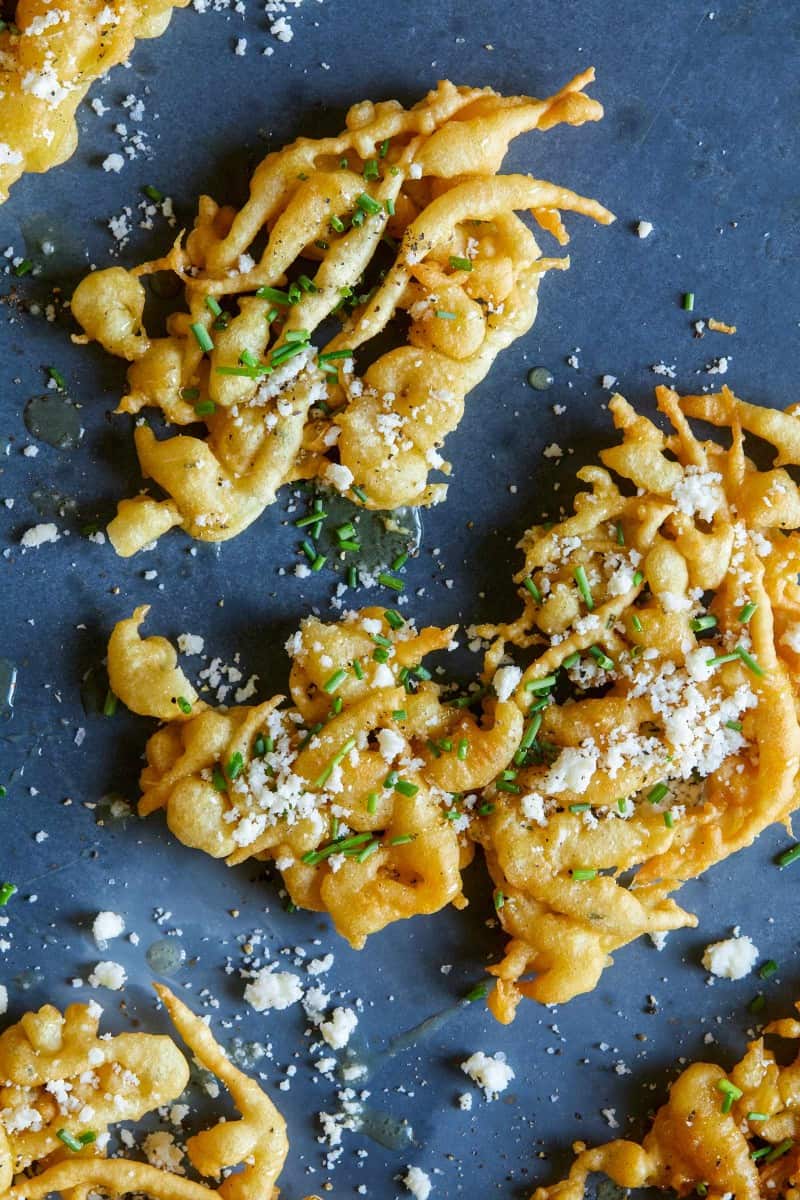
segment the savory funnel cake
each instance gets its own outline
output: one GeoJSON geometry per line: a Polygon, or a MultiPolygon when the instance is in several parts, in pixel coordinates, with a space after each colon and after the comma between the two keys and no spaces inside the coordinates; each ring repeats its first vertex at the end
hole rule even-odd
{"type": "Polygon", "coordinates": [[[98,1035],[99,1006],[72,1004],[63,1015],[50,1005],[27,1015],[0,1036],[0,1156],[0,1200],[42,1200],[55,1193],[74,1200],[85,1200],[101,1191],[103,1195],[143,1194],[155,1200],[269,1200],[289,1149],[284,1120],[260,1087],[231,1064],[206,1024],[163,986],[155,988],[193,1057],[227,1088],[241,1116],[239,1120],[226,1120],[188,1139],[186,1149],[189,1160],[201,1176],[214,1179],[241,1163],[244,1168],[218,1185],[207,1185],[150,1165],[120,1157],[105,1158],[109,1124],[137,1119],[178,1098],[189,1082],[189,1065],[171,1038],[142,1034],[98,1035]]]}
{"type": "Polygon", "coordinates": [[[800,653],[800,491],[782,464],[800,464],[800,422],[795,415],[744,403],[725,388],[718,394],[680,397],[669,388],[658,388],[658,406],[673,428],[667,434],[616,394],[609,405],[623,441],[599,455],[606,468],[584,467],[577,477],[591,489],[576,496],[574,514],[554,525],[532,527],[521,541],[526,563],[517,577],[525,609],[515,622],[479,631],[497,639],[487,656],[488,679],[508,647],[535,648],[538,655],[515,681],[515,698],[525,718],[524,733],[510,769],[483,794],[493,810],[472,823],[469,834],[480,842],[502,901],[497,914],[511,938],[490,1003],[500,1020],[509,1021],[522,995],[553,1004],[594,988],[613,951],[638,936],[696,925],[696,918],[669,898],[675,888],[741,848],[795,807],[800,741],[797,712],[800,653]],[[770,443],[778,450],[775,468],[760,471],[746,453],[746,434],[770,443]],[[719,427],[721,440],[704,440],[693,434],[688,417],[719,427]]]}
{"type": "Polygon", "coordinates": [[[10,186],[26,171],[43,172],[69,158],[77,146],[76,108],[94,81],[116,65],[126,61],[138,37],[158,37],[168,26],[173,7],[184,7],[189,0],[72,0],[56,8],[49,0],[17,0],[13,22],[0,22],[0,204],[7,199],[10,186]]]}
{"type": "MultiPolygon", "coordinates": [[[[694,1195],[715,1200],[727,1196],[743,1200],[784,1197],[796,1200],[800,1183],[800,1101],[796,1084],[800,1059],[781,1067],[761,1037],[750,1043],[744,1058],[727,1073],[717,1065],[692,1063],[671,1086],[668,1101],[659,1109],[642,1144],[622,1139],[588,1150],[580,1141],[573,1146],[578,1156],[566,1180],[555,1185],[537,1189],[531,1200],[583,1200],[589,1175],[600,1171],[624,1188],[658,1188],[681,1196],[694,1195]]],[[[800,1021],[789,1018],[768,1023],[763,1032],[789,1040],[800,1038],[800,1021]]]]}
{"type": "Polygon", "coordinates": [[[164,500],[144,494],[121,502],[108,534],[118,554],[131,555],[176,525],[197,539],[216,541],[234,537],[256,519],[286,481],[316,478],[374,510],[436,503],[445,497],[446,484],[429,482],[430,471],[450,471],[438,450],[462,417],[465,395],[485,376],[498,353],[530,328],[536,314],[539,281],[546,270],[568,266],[568,259],[546,259],[517,211],[526,211],[562,245],[568,240],[559,210],[581,212],[606,225],[614,217],[598,203],[528,175],[496,175],[511,139],[526,131],[600,119],[603,108],[581,90],[595,77],[589,69],[545,101],[443,83],[408,111],[395,101],[354,105],[342,135],[318,140],[303,138],[264,159],[251,178],[250,197],[240,211],[202,196],[193,231],[165,257],[129,272],[117,266],[88,276],[75,291],[71,309],[88,337],[131,363],[120,411],[136,414],[155,406],[174,427],[206,425],[202,437],[187,432],[161,440],[141,421],[134,434],[142,473],[168,495],[164,500]],[[170,315],[165,337],[150,337],[143,324],[146,293],[141,279],[161,270],[173,270],[185,284],[186,309],[170,315]],[[390,335],[396,345],[374,358],[376,338],[382,351],[390,335]],[[321,325],[322,345],[310,341],[321,325]],[[361,355],[373,359],[360,374],[361,355]],[[330,337],[328,318],[340,329],[330,337]]]}
{"type": "Polygon", "coordinates": [[[109,643],[108,663],[111,688],[135,712],[173,719],[149,739],[139,809],[142,816],[164,808],[169,827],[182,842],[235,864],[252,857],[274,861],[296,906],[329,912],[338,931],[358,948],[367,936],[395,920],[437,911],[449,903],[463,907],[460,871],[473,855],[465,834],[471,813],[480,807],[479,791],[507,766],[522,735],[522,717],[514,701],[487,700],[483,725],[468,708],[472,695],[447,703],[423,662],[425,655],[449,647],[455,629],[417,628],[393,610],[365,609],[329,626],[310,616],[290,640],[292,707],[280,708],[280,695],[261,705],[208,709],[175,667],[176,652],[162,637],[139,638],[138,627],[147,611],[144,607],[116,626],[109,643]]]}

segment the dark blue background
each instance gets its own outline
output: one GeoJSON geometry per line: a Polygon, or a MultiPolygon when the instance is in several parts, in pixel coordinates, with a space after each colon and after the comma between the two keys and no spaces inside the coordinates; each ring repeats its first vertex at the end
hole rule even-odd
{"type": "MultiPolygon", "coordinates": [[[[11,299],[45,300],[53,283],[68,291],[90,264],[107,265],[114,245],[105,223],[149,183],[171,194],[183,220],[204,188],[220,200],[242,200],[249,168],[269,143],[338,127],[347,104],[364,97],[415,100],[440,77],[542,96],[591,63],[607,116],[601,124],[524,137],[506,164],[598,197],[619,215],[609,230],[570,216],[572,271],[543,281],[539,321],[469,398],[465,419],[445,450],[456,466],[448,504],[426,515],[423,550],[406,574],[420,619],[445,622],[513,612],[514,543],[531,518],[570,495],[574,469],[613,439],[599,376],[612,373],[629,399],[649,404],[655,363],[675,364],[677,386],[692,390],[715,382],[701,370],[719,354],[732,357],[726,380],[746,398],[782,406],[796,400],[799,304],[798,53],[800,14],[795,3],[681,0],[405,3],[305,2],[292,19],[296,37],[288,46],[271,39],[259,4],[246,17],[178,11],[168,32],[93,92],[111,106],[102,119],[82,105],[80,149],[68,165],[17,184],[0,214],[0,251],[10,244],[45,268],[39,279],[1,280],[9,302],[0,309],[0,433],[9,446],[0,463],[0,496],[15,499],[13,510],[0,508],[1,653],[20,668],[14,717],[0,727],[6,799],[0,804],[0,875],[21,887],[6,911],[14,945],[0,961],[13,1016],[34,1004],[86,997],[67,985],[99,959],[87,927],[99,907],[123,912],[142,944],[113,943],[108,952],[129,969],[124,1013],[113,1015],[119,997],[103,992],[116,1027],[134,1018],[156,1028],[144,951],[162,932],[152,919],[157,904],[171,911],[192,962],[177,975],[189,1001],[207,986],[240,1036],[272,1042],[271,1090],[288,1119],[293,1149],[281,1183],[287,1200],[296,1200],[326,1181],[313,1114],[334,1104],[332,1087],[312,1084],[299,1008],[260,1017],[242,1004],[243,981],[222,971],[226,956],[242,964],[236,938],[260,927],[274,952],[287,945],[337,954],[329,981],[365,1006],[357,1034],[372,1048],[459,996],[501,946],[490,928],[490,889],[481,867],[467,874],[471,908],[393,926],[357,955],[333,937],[324,918],[283,912],[276,887],[251,865],[229,870],[174,843],[159,820],[111,822],[101,799],[113,791],[135,800],[138,757],[150,725],[135,718],[84,716],[79,691],[82,674],[99,663],[112,623],[142,601],[153,603],[150,631],[202,633],[208,649],[261,674],[264,695],[285,681],[284,637],[309,607],[327,613],[332,577],[303,581],[277,573],[297,560],[286,495],[240,538],[216,548],[167,535],[153,552],[125,562],[79,535],[81,525],[111,516],[115,499],[139,486],[128,420],[109,416],[123,385],[124,364],[70,345],[68,316],[51,325],[11,299]],[[59,367],[82,411],[86,434],[81,448],[24,457],[23,404],[44,388],[46,365],[59,367]],[[98,164],[117,147],[122,96],[146,91],[151,152],[110,176],[98,164]],[[72,536],[22,555],[18,538],[42,517],[32,497],[37,488],[66,497],[76,510],[56,522],[72,536]],[[738,336],[693,339],[691,320],[711,316],[738,324],[738,336]],[[549,393],[533,392],[524,381],[531,365],[547,365],[556,377],[549,393]],[[275,1086],[297,1053],[298,1070],[288,1094],[275,1086]],[[571,452],[556,466],[541,457],[553,440],[571,452]],[[49,223],[57,254],[43,260],[38,243],[49,223]],[[644,242],[632,231],[640,218],[656,227],[644,242]],[[698,297],[692,318],[680,309],[682,292],[698,297]],[[245,34],[249,52],[236,58],[232,45],[245,34]],[[34,986],[24,992],[19,976],[34,970],[34,986]],[[565,363],[578,346],[578,371],[565,363]]],[[[613,1107],[624,1129],[639,1130],[685,1055],[730,1059],[752,1022],[746,1008],[757,980],[708,986],[699,962],[703,947],[739,924],[782,969],[766,986],[769,1016],[787,1012],[799,980],[794,900],[799,875],[772,865],[786,833],[771,830],[758,845],[684,890],[682,900],[701,914],[700,929],[673,934],[661,955],[645,943],[623,950],[595,993],[555,1012],[527,1005],[508,1029],[474,1005],[419,1049],[391,1062],[372,1084],[374,1106],[412,1121],[418,1146],[397,1155],[353,1134],[333,1178],[336,1195],[401,1193],[393,1178],[410,1160],[432,1172],[435,1196],[519,1196],[566,1165],[571,1139],[609,1136],[600,1108],[613,1107]],[[458,1112],[454,1098],[469,1086],[456,1064],[475,1049],[506,1052],[518,1076],[501,1101],[458,1112]]],[[[160,221],[153,232],[136,231],[121,260],[130,263],[163,251],[173,235],[160,221]]]]}

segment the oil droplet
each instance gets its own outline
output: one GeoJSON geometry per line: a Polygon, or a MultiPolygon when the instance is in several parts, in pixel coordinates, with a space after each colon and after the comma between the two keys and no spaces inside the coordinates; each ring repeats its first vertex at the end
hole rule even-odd
{"type": "Polygon", "coordinates": [[[29,990],[43,983],[44,979],[44,973],[38,968],[24,970],[14,977],[14,983],[23,991],[29,990]]]}
{"type": "Polygon", "coordinates": [[[7,719],[11,717],[14,703],[18,674],[17,667],[7,659],[1,657],[0,662],[0,717],[7,719]]]}
{"type": "Polygon", "coordinates": [[[25,406],[23,417],[26,427],[32,436],[58,449],[75,449],[84,435],[79,411],[71,400],[63,394],[54,391],[47,394],[32,397],[25,406]]]}
{"type": "Polygon", "coordinates": [[[413,1144],[413,1129],[406,1121],[396,1118],[385,1112],[371,1109],[367,1107],[362,1110],[357,1119],[357,1126],[358,1130],[374,1141],[389,1150],[402,1150],[413,1144]]]}
{"type": "Polygon", "coordinates": [[[155,973],[168,976],[173,974],[184,964],[186,957],[186,953],[180,942],[173,938],[166,938],[155,941],[147,950],[145,956],[148,965],[155,973]]]}
{"type": "Polygon", "coordinates": [[[552,386],[554,382],[554,376],[546,367],[540,366],[530,370],[527,375],[527,383],[534,389],[542,391],[546,390],[552,386]]]}

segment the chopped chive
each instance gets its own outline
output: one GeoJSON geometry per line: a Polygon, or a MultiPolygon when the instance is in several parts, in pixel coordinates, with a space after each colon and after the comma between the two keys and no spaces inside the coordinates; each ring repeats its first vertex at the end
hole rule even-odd
{"type": "Polygon", "coordinates": [[[763,1011],[766,1005],[766,996],[762,993],[758,993],[748,1005],[748,1009],[750,1013],[755,1015],[763,1011]]]}
{"type": "Polygon", "coordinates": [[[800,858],[800,842],[779,855],[776,861],[778,866],[782,868],[790,865],[800,858]]]}
{"type": "Polygon", "coordinates": [[[351,521],[336,528],[335,532],[339,540],[353,538],[357,536],[357,532],[355,527],[351,521]]]}
{"type": "Polygon", "coordinates": [[[500,779],[495,782],[495,786],[497,790],[513,794],[519,794],[521,790],[520,786],[513,782],[505,779],[500,779]]]}
{"type": "Polygon", "coordinates": [[[467,738],[461,738],[458,743],[457,752],[457,757],[459,761],[464,761],[467,759],[469,752],[469,742],[467,738]]]}
{"type": "Polygon", "coordinates": [[[535,692],[546,691],[553,687],[557,681],[557,676],[553,674],[538,679],[530,680],[525,683],[525,690],[535,692]]]}
{"type": "Polygon", "coordinates": [[[604,653],[601,647],[594,645],[589,648],[589,653],[596,661],[601,668],[608,671],[613,670],[615,666],[614,661],[604,653]]]}
{"type": "Polygon", "coordinates": [[[380,584],[398,592],[402,592],[405,587],[404,582],[394,577],[386,572],[380,572],[377,578],[380,584]]]}
{"type": "Polygon", "coordinates": [[[389,216],[395,216],[395,203],[394,199],[390,197],[384,201],[384,205],[386,212],[389,216]]]}
{"type": "Polygon", "coordinates": [[[635,613],[632,617],[632,626],[635,632],[642,632],[643,627],[640,618],[635,613]]]}
{"type": "Polygon", "coordinates": [[[408,781],[400,779],[394,784],[394,790],[403,795],[409,798],[411,798],[416,795],[419,790],[419,786],[408,781]]]}
{"type": "Polygon", "coordinates": [[[145,185],[142,189],[143,193],[150,199],[156,203],[162,202],[165,198],[163,193],[158,188],[153,185],[145,185]]]}
{"type": "Polygon", "coordinates": [[[332,715],[337,715],[341,713],[344,703],[343,699],[340,695],[335,697],[332,703],[331,709],[332,715]]]}
{"type": "Polygon", "coordinates": [[[228,778],[232,781],[236,779],[241,772],[244,764],[244,758],[240,751],[236,750],[232,755],[227,765],[226,771],[228,778]]]}
{"type": "Polygon", "coordinates": [[[738,615],[738,621],[742,624],[747,624],[750,620],[758,608],[758,604],[755,602],[747,602],[742,608],[738,615]]]}
{"type": "Polygon", "coordinates": [[[580,565],[574,569],[573,575],[587,608],[591,611],[595,608],[593,598],[584,566],[580,565]]]}
{"type": "Polygon", "coordinates": [[[197,387],[186,387],[181,389],[180,394],[181,398],[185,401],[191,403],[199,399],[200,393],[200,389],[197,387]]]}
{"type": "Polygon", "coordinates": [[[352,552],[357,552],[361,550],[361,543],[353,540],[339,540],[337,548],[338,550],[352,552]]]}
{"type": "Polygon", "coordinates": [[[377,180],[380,176],[378,164],[376,159],[369,159],[365,161],[362,173],[364,178],[368,180],[377,180]]]}
{"type": "Polygon", "coordinates": [[[469,258],[458,256],[450,256],[449,263],[453,270],[471,272],[473,268],[473,263],[469,258]]]}
{"type": "Polygon", "coordinates": [[[363,503],[367,503],[368,497],[364,489],[356,485],[352,485],[351,490],[357,498],[357,499],[363,503]]]}
{"type": "Polygon", "coordinates": [[[493,812],[495,807],[493,803],[487,802],[482,804],[478,807],[478,811],[479,815],[484,816],[489,815],[493,812]]]}
{"type": "Polygon", "coordinates": [[[197,402],[194,406],[195,414],[201,417],[212,415],[216,409],[216,403],[212,400],[209,399],[197,402]]]}
{"type": "Polygon", "coordinates": [[[662,781],[653,786],[647,795],[647,799],[651,804],[655,805],[661,802],[669,792],[669,788],[667,784],[662,781]]]}
{"type": "Polygon", "coordinates": [[[337,821],[332,831],[334,835],[333,840],[325,845],[307,853],[302,856],[302,861],[309,865],[315,865],[329,857],[334,853],[351,851],[359,848],[371,840],[373,835],[370,831],[343,838],[335,836],[339,826],[337,821]]]}
{"type": "Polygon", "coordinates": [[[356,860],[358,863],[362,863],[380,848],[380,843],[376,840],[366,845],[356,856],[356,860]]]}
{"type": "MultiPolygon", "coordinates": [[[[266,364],[260,363],[253,367],[247,366],[217,366],[215,369],[215,374],[232,377],[238,377],[256,379],[272,373],[272,367],[266,364]]],[[[280,365],[279,361],[273,365],[280,365]]]]}
{"type": "Polygon", "coordinates": [[[563,659],[562,665],[565,669],[569,669],[577,665],[580,660],[580,652],[574,651],[563,659]]]}
{"type": "Polygon", "coordinates": [[[391,714],[392,718],[397,721],[402,721],[407,719],[407,710],[403,709],[399,709],[397,710],[393,710],[391,714]]]}
{"type": "Polygon", "coordinates": [[[206,353],[212,351],[214,347],[213,341],[204,325],[200,321],[191,323],[190,328],[201,350],[206,353]]]}
{"type": "Polygon", "coordinates": [[[357,678],[360,680],[364,678],[364,673],[363,668],[359,660],[354,660],[352,664],[353,671],[357,678]]]}
{"type": "Polygon", "coordinates": [[[306,352],[308,348],[308,344],[303,342],[286,342],[271,352],[270,358],[270,362],[273,368],[283,365],[286,362],[300,354],[306,352]]]}
{"type": "Polygon", "coordinates": [[[386,137],[381,143],[378,150],[379,157],[382,158],[386,157],[390,144],[390,139],[386,137]]]}
{"type": "Polygon", "coordinates": [[[314,781],[314,786],[320,788],[327,782],[334,770],[341,762],[344,758],[356,745],[356,738],[352,737],[344,742],[340,748],[333,756],[320,774],[314,781]]]}
{"type": "Polygon", "coordinates": [[[392,643],[391,639],[380,633],[371,634],[371,640],[377,645],[382,646],[391,649],[392,643]]]}
{"type": "Polygon", "coordinates": [[[768,1120],[769,1118],[768,1114],[757,1111],[752,1111],[747,1113],[747,1120],[753,1122],[760,1122],[768,1120]]]}
{"type": "Polygon", "coordinates": [[[771,1149],[765,1157],[765,1164],[771,1163],[785,1154],[794,1146],[794,1140],[791,1138],[786,1138],[771,1149]]]}
{"type": "Polygon", "coordinates": [[[493,894],[493,902],[495,910],[499,911],[504,907],[505,901],[505,897],[503,893],[500,889],[496,889],[493,894]]]}
{"type": "Polygon", "coordinates": [[[760,978],[765,980],[771,978],[778,970],[778,963],[773,959],[768,959],[763,963],[758,972],[760,978]]]}
{"type": "Polygon", "coordinates": [[[264,757],[267,751],[266,740],[262,734],[258,734],[254,741],[253,748],[253,752],[256,757],[264,757]]]}
{"type": "Polygon", "coordinates": [[[590,881],[596,878],[598,870],[589,868],[578,868],[571,871],[572,878],[577,881],[590,881]]]}
{"type": "Polygon", "coordinates": [[[33,262],[29,259],[24,259],[13,268],[13,272],[16,277],[22,277],[28,274],[33,268],[33,262]]]}
{"type": "Polygon", "coordinates": [[[407,552],[402,552],[391,562],[391,570],[395,572],[399,571],[406,563],[409,556],[407,552]]]}
{"type": "Polygon", "coordinates": [[[373,660],[383,664],[387,662],[389,658],[389,653],[387,649],[379,646],[373,651],[372,656],[373,660]]]}
{"type": "Polygon", "coordinates": [[[692,312],[694,310],[695,294],[692,292],[687,292],[683,294],[682,301],[682,306],[684,311],[692,312]]]}
{"type": "Polygon", "coordinates": [[[765,1146],[755,1151],[751,1152],[750,1157],[754,1162],[760,1160],[770,1153],[771,1147],[765,1146]]]}
{"type": "Polygon", "coordinates": [[[418,665],[417,667],[413,668],[413,672],[416,677],[421,680],[426,681],[432,678],[431,672],[427,668],[422,665],[418,665]]]}
{"type": "Polygon", "coordinates": [[[526,725],[520,744],[520,749],[526,751],[535,741],[541,725],[542,719],[541,712],[537,712],[526,725]]]}
{"type": "Polygon", "coordinates": [[[315,247],[323,251],[326,251],[331,247],[327,241],[320,239],[316,239],[314,243],[315,247]]]}
{"type": "Polygon", "coordinates": [[[710,614],[706,614],[700,617],[690,620],[690,627],[695,632],[702,632],[716,626],[718,622],[716,616],[710,614]]]}
{"type": "Polygon", "coordinates": [[[578,814],[591,810],[591,805],[587,802],[583,802],[581,803],[571,804],[569,807],[569,811],[574,814],[578,814]]]}
{"type": "Polygon", "coordinates": [[[343,349],[336,350],[320,353],[318,356],[318,361],[323,362],[334,361],[351,358],[355,355],[352,349],[343,348],[343,349]]]}
{"type": "Polygon", "coordinates": [[[311,570],[314,572],[319,572],[325,564],[327,560],[327,556],[318,553],[311,564],[311,570]]]}
{"type": "Polygon", "coordinates": [[[209,311],[216,317],[219,317],[222,313],[222,308],[214,296],[209,295],[204,298],[204,302],[209,311]]]}
{"type": "Polygon", "coordinates": [[[377,792],[371,792],[368,794],[367,805],[367,810],[369,814],[374,814],[377,808],[378,796],[377,792]]]}
{"type": "Polygon", "coordinates": [[[332,229],[336,232],[340,233],[344,232],[345,228],[344,222],[335,214],[331,216],[329,223],[332,229]]]}
{"type": "Polygon", "coordinates": [[[398,835],[390,839],[390,845],[394,846],[408,844],[414,840],[415,835],[408,833],[406,834],[398,835]]]}
{"type": "Polygon", "coordinates": [[[221,769],[219,765],[215,764],[212,773],[212,782],[215,789],[219,792],[227,792],[227,785],[221,769]]]}
{"type": "Polygon", "coordinates": [[[323,684],[323,690],[328,694],[332,694],[347,677],[348,672],[344,669],[340,668],[331,675],[323,684]]]}
{"type": "Polygon", "coordinates": [[[275,321],[279,314],[278,309],[273,307],[273,308],[268,309],[265,315],[265,319],[267,323],[271,324],[275,321]]]}
{"type": "Polygon", "coordinates": [[[82,1146],[93,1144],[97,1139],[97,1135],[95,1131],[88,1130],[79,1135],[78,1140],[82,1146]]]}
{"type": "Polygon", "coordinates": [[[623,527],[621,521],[617,521],[615,524],[615,535],[617,544],[621,546],[625,546],[625,539],[623,527]]]}
{"type": "Polygon", "coordinates": [[[398,781],[399,775],[396,770],[392,770],[387,775],[383,783],[383,787],[388,789],[393,788],[398,781]]]}
{"type": "Polygon", "coordinates": [[[486,998],[489,990],[489,985],[485,982],[481,982],[467,992],[464,997],[464,1002],[468,1003],[472,1003],[486,998]]]}
{"type": "Polygon", "coordinates": [[[726,722],[725,723],[725,727],[732,730],[737,732],[741,732],[743,727],[742,722],[738,720],[731,720],[726,722]]]}
{"type": "Polygon", "coordinates": [[[316,549],[310,540],[305,539],[301,545],[301,549],[309,561],[313,562],[316,557],[317,553],[316,549]]]}
{"type": "Polygon", "coordinates": [[[740,659],[740,655],[736,652],[731,653],[715,656],[714,656],[706,660],[706,665],[710,667],[720,665],[740,659]]]}
{"type": "Polygon", "coordinates": [[[83,1147],[81,1141],[66,1129],[61,1129],[57,1131],[57,1138],[73,1152],[79,1152],[83,1147]]]}
{"type": "Polygon", "coordinates": [[[48,374],[59,390],[64,391],[66,388],[66,381],[62,373],[56,367],[47,367],[48,374]]]}
{"type": "Polygon", "coordinates": [[[442,751],[432,739],[428,738],[426,741],[426,746],[431,753],[433,754],[434,758],[440,758],[442,751]]]}
{"type": "Polygon", "coordinates": [[[328,513],[323,511],[316,511],[301,518],[294,522],[296,528],[301,528],[319,523],[328,518],[328,513]]]}
{"type": "Polygon", "coordinates": [[[392,629],[396,630],[402,627],[405,623],[404,619],[398,611],[393,609],[388,609],[384,611],[384,617],[387,623],[392,629]]]}
{"type": "Polygon", "coordinates": [[[759,677],[763,677],[766,673],[757,661],[754,656],[749,653],[742,645],[737,645],[735,649],[736,654],[750,671],[759,677]]]}
{"type": "Polygon", "coordinates": [[[438,319],[447,320],[456,320],[457,315],[455,312],[448,310],[435,310],[435,315],[438,319]]]}
{"type": "Polygon", "coordinates": [[[308,342],[310,335],[309,331],[304,329],[297,330],[287,330],[284,335],[285,343],[289,344],[294,343],[308,342]]]}
{"type": "Polygon", "coordinates": [[[177,699],[178,708],[186,715],[192,713],[192,704],[185,697],[181,696],[177,699]]]}
{"type": "Polygon", "coordinates": [[[625,814],[627,810],[628,803],[627,798],[623,797],[619,797],[617,801],[617,806],[618,810],[621,814],[625,814]]]}
{"type": "Polygon", "coordinates": [[[257,358],[249,349],[245,348],[240,354],[239,359],[239,363],[244,366],[255,367],[260,365],[257,358]]]}
{"type": "Polygon", "coordinates": [[[671,811],[665,811],[663,814],[664,823],[667,829],[672,829],[674,826],[674,817],[671,811]]]}
{"type": "Polygon", "coordinates": [[[740,1099],[744,1092],[729,1080],[723,1078],[718,1081],[716,1085],[717,1090],[727,1095],[731,1095],[736,1100],[740,1099]]]}
{"type": "Polygon", "coordinates": [[[708,1186],[705,1182],[701,1182],[696,1184],[695,1191],[698,1196],[703,1197],[707,1196],[708,1192],[708,1186]]]}
{"type": "Polygon", "coordinates": [[[452,751],[453,744],[451,739],[446,738],[440,740],[439,745],[442,751],[448,752],[452,751]]]}
{"type": "Polygon", "coordinates": [[[529,577],[523,580],[523,585],[537,604],[541,603],[542,597],[541,592],[531,577],[529,577]]]}
{"type": "Polygon", "coordinates": [[[293,305],[298,303],[302,297],[302,289],[299,281],[291,284],[290,285],[287,292],[290,304],[293,305]]]}
{"type": "Polygon", "coordinates": [[[18,889],[16,885],[10,882],[5,882],[0,885],[0,907],[5,907],[18,889]]]}
{"type": "Polygon", "coordinates": [[[640,571],[636,571],[633,576],[633,585],[638,587],[642,583],[644,579],[644,574],[640,571]]]}
{"type": "Polygon", "coordinates": [[[289,306],[291,302],[290,298],[287,292],[271,287],[264,286],[259,288],[255,293],[258,298],[263,298],[268,300],[275,304],[285,306],[289,306]]]}
{"type": "Polygon", "coordinates": [[[114,716],[117,710],[118,698],[111,690],[108,690],[103,705],[103,715],[106,717],[110,717],[114,716]]]}
{"type": "Polygon", "coordinates": [[[382,207],[380,203],[375,200],[371,196],[363,192],[356,198],[356,204],[363,214],[374,215],[382,211],[382,207]]]}
{"type": "Polygon", "coordinates": [[[347,586],[351,588],[357,587],[358,583],[357,571],[355,565],[350,565],[347,570],[347,586]]]}

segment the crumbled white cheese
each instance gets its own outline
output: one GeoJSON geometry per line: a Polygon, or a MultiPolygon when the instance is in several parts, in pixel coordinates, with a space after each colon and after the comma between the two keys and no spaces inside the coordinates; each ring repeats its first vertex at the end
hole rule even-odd
{"type": "Polygon", "coordinates": [[[4,985],[0,984],[0,1017],[6,1014],[8,1010],[8,994],[7,989],[4,985]]]}
{"type": "Polygon", "coordinates": [[[796,653],[800,653],[800,623],[795,623],[789,625],[783,633],[780,639],[780,643],[787,646],[796,653]]]}
{"type": "Polygon", "coordinates": [[[507,701],[516,689],[522,677],[522,670],[514,664],[498,668],[494,675],[492,683],[498,699],[502,701],[507,701]]]}
{"type": "Polygon", "coordinates": [[[120,914],[110,911],[99,911],[93,922],[92,930],[95,941],[99,949],[104,950],[108,941],[118,937],[124,932],[125,926],[124,918],[120,914]]]}
{"type": "Polygon", "coordinates": [[[432,1185],[428,1174],[416,1166],[409,1166],[406,1173],[402,1178],[402,1181],[409,1192],[414,1196],[415,1200],[427,1200],[431,1193],[432,1185]]]}
{"type": "Polygon", "coordinates": [[[105,172],[114,173],[120,173],[126,161],[120,153],[115,152],[108,155],[102,162],[102,167],[105,172]]]}
{"type": "Polygon", "coordinates": [[[482,1050],[474,1053],[461,1064],[461,1068],[484,1092],[487,1101],[491,1101],[507,1088],[510,1081],[515,1078],[515,1072],[505,1060],[504,1054],[498,1052],[495,1056],[487,1056],[482,1050]]]}
{"type": "Polygon", "coordinates": [[[177,638],[178,647],[180,652],[188,656],[196,656],[202,654],[204,647],[204,637],[189,633],[180,633],[177,638]]]}
{"type": "Polygon", "coordinates": [[[23,533],[20,542],[21,546],[25,548],[37,548],[47,543],[53,543],[59,540],[60,536],[57,527],[54,523],[41,523],[30,528],[23,533]]]}
{"type": "Polygon", "coordinates": [[[597,765],[599,756],[598,748],[593,744],[584,744],[580,748],[568,747],[562,750],[545,777],[542,787],[546,794],[555,795],[567,790],[579,794],[585,793],[597,765]]]}
{"type": "Polygon", "coordinates": [[[684,468],[683,476],[673,487],[671,495],[679,511],[690,516],[697,516],[710,523],[724,502],[724,493],[722,489],[722,476],[718,472],[708,471],[693,465],[689,465],[684,468]]]}
{"type": "Polygon", "coordinates": [[[640,239],[645,239],[653,232],[654,226],[650,221],[644,220],[640,220],[637,225],[636,232],[640,239]]]}
{"type": "Polygon", "coordinates": [[[404,738],[398,734],[393,730],[384,728],[377,731],[377,739],[380,752],[383,758],[389,763],[393,762],[405,750],[406,744],[404,738]]]}
{"type": "Polygon", "coordinates": [[[127,975],[122,965],[113,961],[99,961],[88,978],[89,985],[94,988],[102,987],[114,991],[122,989],[127,981],[127,975]]]}
{"type": "Polygon", "coordinates": [[[268,968],[262,968],[246,986],[244,994],[245,1001],[258,1012],[286,1009],[301,999],[303,991],[300,979],[291,972],[272,971],[268,968]]]}
{"type": "Polygon", "coordinates": [[[158,1131],[148,1134],[143,1143],[143,1149],[149,1163],[153,1166],[177,1175],[184,1175],[185,1171],[182,1165],[183,1151],[175,1142],[173,1134],[166,1131],[158,1131]]]}
{"type": "Polygon", "coordinates": [[[743,935],[711,944],[706,947],[702,960],[703,967],[716,977],[734,980],[742,979],[750,973],[757,960],[759,952],[749,936],[743,935]]]}
{"type": "Polygon", "coordinates": [[[320,1023],[320,1033],[327,1044],[333,1049],[337,1050],[345,1047],[358,1023],[358,1017],[352,1009],[343,1007],[335,1007],[329,1020],[320,1023]]]}
{"type": "Polygon", "coordinates": [[[351,470],[343,464],[330,463],[325,469],[323,473],[324,480],[340,492],[345,493],[350,489],[354,481],[354,477],[351,470]]]}

